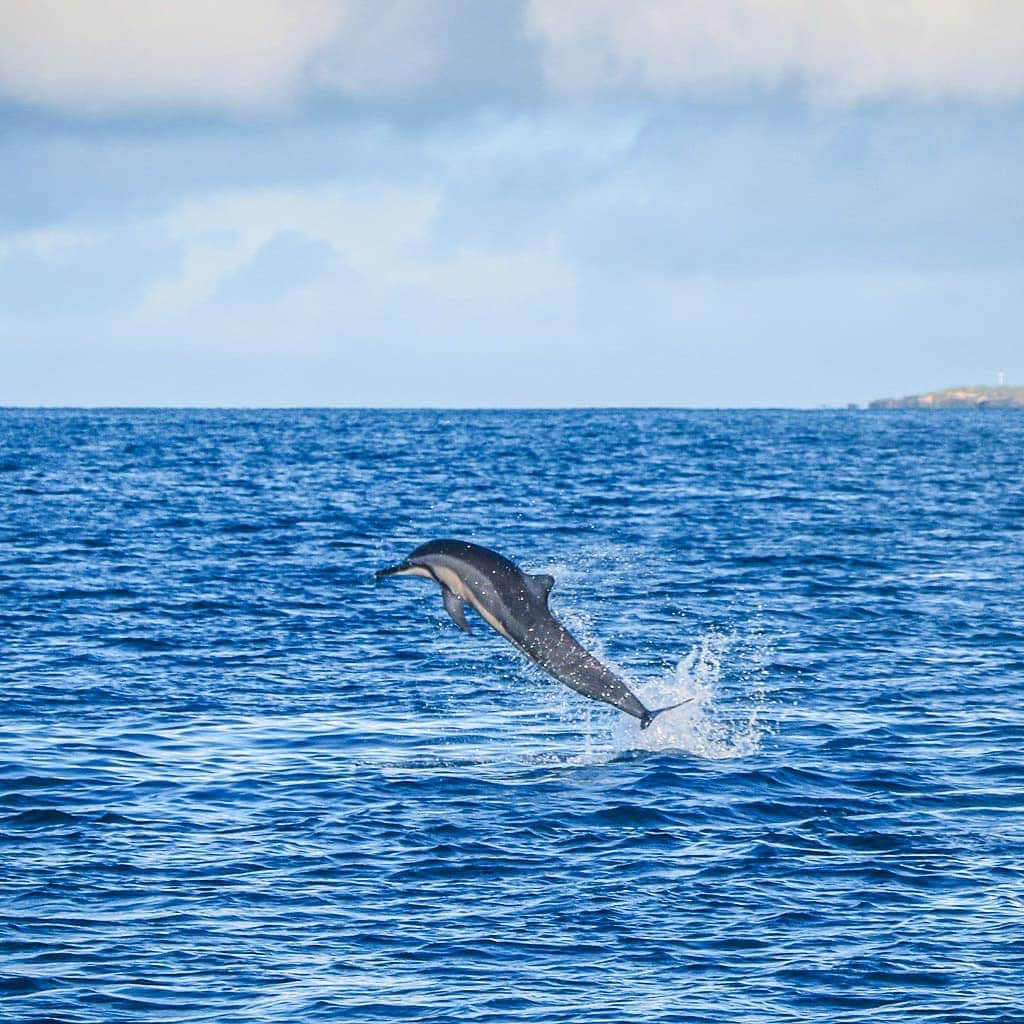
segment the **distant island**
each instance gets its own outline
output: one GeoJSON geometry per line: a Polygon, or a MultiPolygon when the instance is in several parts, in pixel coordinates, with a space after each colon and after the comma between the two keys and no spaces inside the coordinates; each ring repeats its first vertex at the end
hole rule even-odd
{"type": "Polygon", "coordinates": [[[869,408],[875,409],[919,408],[924,409],[990,408],[1024,408],[1024,387],[1004,386],[962,386],[908,397],[878,399],[870,402],[869,408]]]}

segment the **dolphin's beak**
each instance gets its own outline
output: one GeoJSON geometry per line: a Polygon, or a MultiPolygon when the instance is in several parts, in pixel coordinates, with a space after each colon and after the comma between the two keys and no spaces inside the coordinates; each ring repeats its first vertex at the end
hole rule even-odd
{"type": "Polygon", "coordinates": [[[397,565],[379,570],[375,574],[375,579],[379,580],[394,575],[399,574],[406,571],[412,567],[408,561],[403,561],[397,565]]]}

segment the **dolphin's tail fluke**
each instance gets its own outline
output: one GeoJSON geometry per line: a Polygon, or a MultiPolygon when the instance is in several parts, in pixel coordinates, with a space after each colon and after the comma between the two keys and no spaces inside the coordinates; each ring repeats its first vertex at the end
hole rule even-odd
{"type": "Polygon", "coordinates": [[[646,729],[651,725],[655,718],[665,712],[675,709],[691,702],[694,698],[691,697],[676,704],[654,710],[646,711],[640,719],[640,729],[646,729]]]}

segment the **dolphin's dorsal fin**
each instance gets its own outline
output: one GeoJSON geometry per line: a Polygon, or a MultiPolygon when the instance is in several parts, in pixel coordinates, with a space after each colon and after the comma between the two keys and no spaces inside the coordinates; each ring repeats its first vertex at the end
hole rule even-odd
{"type": "Polygon", "coordinates": [[[471,634],[472,630],[465,616],[465,601],[446,587],[443,587],[443,593],[444,607],[456,625],[466,633],[471,634]]]}
{"type": "Polygon", "coordinates": [[[545,574],[526,574],[525,577],[529,590],[540,600],[546,602],[548,598],[555,581],[551,575],[545,574]]]}

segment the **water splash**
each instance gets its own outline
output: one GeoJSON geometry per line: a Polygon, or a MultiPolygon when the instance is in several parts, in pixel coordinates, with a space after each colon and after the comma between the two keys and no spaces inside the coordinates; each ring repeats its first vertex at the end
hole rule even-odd
{"type": "Polygon", "coordinates": [[[681,708],[663,713],[644,731],[635,720],[621,716],[614,724],[613,742],[617,751],[637,750],[650,751],[682,750],[707,759],[729,759],[749,756],[757,752],[770,729],[764,718],[768,703],[764,682],[764,651],[761,643],[713,632],[700,640],[665,678],[637,688],[641,698],[648,707],[656,708],[687,701],[681,708]],[[740,664],[738,673],[730,672],[732,683],[726,683],[722,664],[731,656],[740,664]]]}

